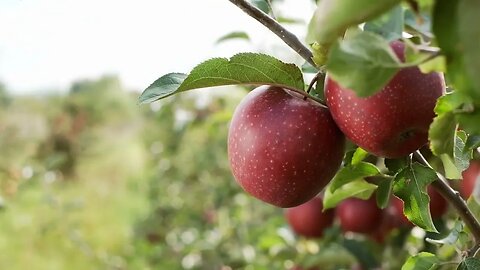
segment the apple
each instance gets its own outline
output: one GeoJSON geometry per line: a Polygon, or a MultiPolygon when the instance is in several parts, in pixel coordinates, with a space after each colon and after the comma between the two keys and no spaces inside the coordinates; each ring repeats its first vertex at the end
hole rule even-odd
{"type": "MultiPolygon", "coordinates": [[[[427,192],[430,198],[430,211],[432,218],[436,219],[437,218],[441,218],[448,210],[448,203],[442,195],[435,190],[432,186],[427,186],[427,192]]],[[[393,197],[392,200],[393,204],[397,211],[402,221],[401,222],[403,225],[412,224],[403,213],[404,204],[402,200],[398,199],[397,197],[393,197]]]]}
{"type": "MultiPolygon", "coordinates": [[[[407,67],[397,72],[384,88],[372,96],[365,98],[358,97],[355,92],[340,85],[331,78],[327,76],[325,84],[325,95],[327,104],[335,121],[346,137],[362,148],[379,157],[396,158],[408,155],[428,143],[428,129],[435,116],[434,109],[437,99],[445,93],[445,81],[442,73],[434,73],[424,74],[416,67],[407,67]]],[[[404,61],[405,56],[403,43],[399,41],[391,42],[391,47],[401,61],[404,61]]]]}
{"type": "Polygon", "coordinates": [[[468,199],[471,195],[474,190],[475,186],[475,184],[480,177],[480,160],[472,160],[469,166],[466,170],[462,172],[462,176],[463,180],[459,182],[459,191],[463,198],[468,199]]]}
{"type": "Polygon", "coordinates": [[[290,90],[273,86],[261,86],[250,92],[237,107],[232,118],[228,135],[228,157],[233,174],[236,180],[246,192],[263,201],[279,207],[287,208],[297,206],[310,200],[322,190],[333,177],[340,166],[344,153],[345,138],[334,122],[327,108],[323,105],[290,90]]]}
{"type": "Polygon", "coordinates": [[[370,199],[366,200],[355,198],[349,198],[343,201],[337,206],[336,210],[336,214],[339,220],[341,229],[345,232],[367,233],[371,233],[379,228],[383,215],[383,211],[378,207],[376,203],[375,196],[372,196],[370,199]]]}
{"type": "Polygon", "coordinates": [[[393,207],[395,214],[394,216],[393,214],[394,222],[395,226],[400,227],[410,227],[414,226],[414,224],[410,222],[406,216],[405,215],[403,209],[404,204],[402,200],[394,196],[392,196],[391,201],[392,202],[390,202],[393,207]]]}
{"type": "Polygon", "coordinates": [[[448,208],[448,203],[442,195],[438,192],[431,186],[428,186],[427,191],[428,194],[430,198],[430,210],[432,218],[440,218],[447,212],[448,208]]]}
{"type": "Polygon", "coordinates": [[[323,203],[321,198],[316,197],[311,200],[299,206],[287,209],[285,213],[286,218],[288,223],[293,231],[297,234],[309,238],[318,238],[322,236],[325,229],[329,227],[333,224],[335,213],[333,209],[330,209],[323,211],[323,203]]]}

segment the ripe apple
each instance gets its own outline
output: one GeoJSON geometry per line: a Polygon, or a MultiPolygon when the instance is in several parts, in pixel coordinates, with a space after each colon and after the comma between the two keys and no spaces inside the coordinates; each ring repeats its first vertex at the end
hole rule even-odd
{"type": "Polygon", "coordinates": [[[435,190],[432,186],[428,186],[427,191],[428,194],[430,198],[430,211],[433,219],[434,218],[440,218],[447,212],[448,208],[448,203],[442,195],[435,190]]]}
{"type": "Polygon", "coordinates": [[[459,191],[463,198],[468,199],[471,195],[475,187],[475,184],[480,177],[480,160],[472,160],[468,168],[464,171],[462,173],[463,180],[459,182],[459,191]]]}
{"type": "MultiPolygon", "coordinates": [[[[396,158],[408,155],[426,144],[428,140],[428,129],[435,116],[434,109],[437,99],[445,93],[445,83],[443,74],[439,73],[424,74],[416,67],[407,67],[397,72],[387,85],[374,95],[366,98],[360,98],[351,90],[343,87],[328,76],[325,83],[325,95],[327,104],[337,125],[350,140],[367,151],[377,156],[391,158],[396,158]]],[[[391,43],[391,47],[402,62],[405,57],[404,46],[402,42],[396,41],[391,43]]]]}
{"type": "MultiPolygon", "coordinates": [[[[432,186],[427,186],[427,192],[430,198],[430,211],[432,218],[441,218],[448,210],[448,203],[442,195],[435,190],[432,186]]],[[[393,197],[392,200],[394,206],[397,210],[398,213],[401,218],[402,222],[401,223],[405,225],[412,224],[403,213],[404,206],[403,201],[397,198],[398,197],[393,197]]]]}
{"type": "Polygon", "coordinates": [[[374,195],[370,199],[366,200],[355,198],[349,198],[343,201],[338,205],[336,210],[336,214],[340,222],[340,226],[344,232],[371,233],[379,228],[382,219],[383,211],[377,207],[376,201],[374,195]]]}
{"type": "Polygon", "coordinates": [[[275,86],[261,86],[250,92],[241,102],[235,110],[231,123],[228,136],[228,154],[231,167],[234,177],[246,192],[261,200],[279,207],[287,208],[297,206],[311,199],[323,189],[336,173],[343,158],[345,139],[343,135],[336,125],[326,107],[310,99],[305,99],[295,92],[275,86]]]}
{"type": "Polygon", "coordinates": [[[311,200],[303,204],[296,207],[290,208],[286,210],[285,214],[287,221],[294,232],[299,235],[310,238],[318,238],[322,236],[324,230],[332,225],[334,220],[335,214],[334,210],[330,209],[323,211],[323,203],[321,198],[316,197],[311,200]]]}

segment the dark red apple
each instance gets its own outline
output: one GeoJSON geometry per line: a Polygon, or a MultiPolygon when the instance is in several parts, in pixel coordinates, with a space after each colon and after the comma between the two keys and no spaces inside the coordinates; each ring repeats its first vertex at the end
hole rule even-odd
{"type": "Polygon", "coordinates": [[[410,227],[414,226],[414,224],[410,222],[406,216],[405,215],[403,209],[404,204],[402,200],[398,198],[393,196],[390,203],[395,211],[394,220],[395,225],[398,227],[410,227]]]}
{"type": "Polygon", "coordinates": [[[295,233],[302,236],[310,238],[318,238],[322,236],[324,230],[332,225],[334,220],[335,214],[334,209],[329,209],[323,212],[323,203],[321,198],[317,197],[299,206],[287,209],[285,213],[286,218],[290,226],[295,233]]]}
{"type": "Polygon", "coordinates": [[[468,199],[471,195],[475,187],[475,184],[480,177],[480,160],[472,160],[469,166],[466,170],[462,172],[462,179],[459,184],[459,191],[463,198],[468,199]]]}
{"type": "MultiPolygon", "coordinates": [[[[434,109],[437,99],[445,93],[445,83],[443,74],[439,73],[424,74],[416,67],[408,67],[400,70],[385,87],[375,94],[366,98],[360,98],[351,90],[343,87],[327,76],[325,87],[325,93],[326,101],[335,121],[346,137],[362,148],[377,156],[391,158],[396,158],[408,155],[426,144],[428,140],[428,129],[435,116],[434,109]]],[[[396,41],[391,43],[392,48],[400,60],[404,62],[404,43],[396,41]]]]}
{"type": "Polygon", "coordinates": [[[376,203],[375,196],[372,196],[370,199],[366,200],[355,198],[350,198],[343,201],[337,206],[336,210],[336,214],[340,222],[340,226],[344,232],[371,233],[379,228],[381,223],[383,214],[382,210],[378,207],[376,203]]]}
{"type": "Polygon", "coordinates": [[[430,198],[430,210],[432,218],[440,218],[447,212],[448,208],[448,203],[442,195],[435,190],[432,186],[428,186],[427,191],[428,194],[430,198]]]}
{"type": "Polygon", "coordinates": [[[336,125],[326,107],[310,99],[306,99],[290,90],[272,86],[261,86],[250,92],[241,102],[235,110],[231,123],[228,136],[228,154],[231,167],[234,177],[244,190],[261,200],[279,207],[292,207],[297,206],[311,199],[323,189],[336,173],[343,158],[345,139],[343,135],[336,125]]]}

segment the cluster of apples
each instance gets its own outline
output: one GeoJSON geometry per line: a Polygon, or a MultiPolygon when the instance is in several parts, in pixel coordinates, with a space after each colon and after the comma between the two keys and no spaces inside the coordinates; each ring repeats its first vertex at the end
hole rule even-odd
{"type": "MultiPolygon", "coordinates": [[[[390,204],[387,208],[381,210],[378,206],[373,195],[370,199],[366,200],[355,198],[349,198],[343,201],[334,209],[324,210],[321,197],[316,197],[306,203],[296,207],[288,208],[284,214],[291,228],[297,235],[309,238],[318,238],[322,237],[325,230],[333,225],[335,220],[338,220],[339,225],[343,232],[357,233],[366,235],[379,242],[383,241],[390,231],[396,228],[405,227],[413,227],[413,224],[403,215],[403,202],[396,197],[392,197],[390,204]]],[[[433,219],[440,218],[448,211],[448,205],[445,199],[430,186],[427,190],[430,197],[430,209],[433,219]]]]}
{"type": "MultiPolygon", "coordinates": [[[[263,201],[282,208],[288,208],[300,205],[312,199],[326,186],[336,173],[343,160],[345,148],[345,136],[358,146],[379,157],[396,158],[408,155],[428,143],[428,129],[435,115],[434,110],[437,99],[445,93],[445,83],[443,74],[436,72],[424,74],[416,67],[407,67],[400,70],[386,86],[374,95],[366,98],[360,98],[351,90],[345,88],[327,76],[324,89],[327,107],[311,99],[301,96],[290,90],[275,86],[261,86],[250,92],[237,107],[232,118],[228,136],[228,152],[231,169],[236,180],[246,192],[263,201]]],[[[390,45],[400,61],[405,61],[405,45],[399,41],[394,41],[390,45]]]]}

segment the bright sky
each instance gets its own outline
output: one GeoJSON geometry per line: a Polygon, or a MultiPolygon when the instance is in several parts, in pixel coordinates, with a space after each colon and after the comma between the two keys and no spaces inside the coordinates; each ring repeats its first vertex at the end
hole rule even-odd
{"type": "MultiPolygon", "coordinates": [[[[245,14],[227,0],[49,0],[0,0],[0,80],[16,93],[30,93],[37,91],[64,89],[74,80],[85,78],[95,78],[105,74],[118,74],[127,87],[135,89],[143,89],[161,75],[171,72],[187,72],[197,64],[211,57],[228,57],[237,52],[248,51],[266,51],[285,61],[298,61],[298,57],[279,40],[257,22],[245,14]],[[214,45],[215,41],[224,34],[241,30],[248,32],[252,39],[251,43],[238,40],[214,45]]],[[[312,0],[285,0],[277,13],[294,18],[300,18],[307,22],[313,12],[312,0]]],[[[305,27],[298,27],[291,29],[304,36],[305,27]]]]}

